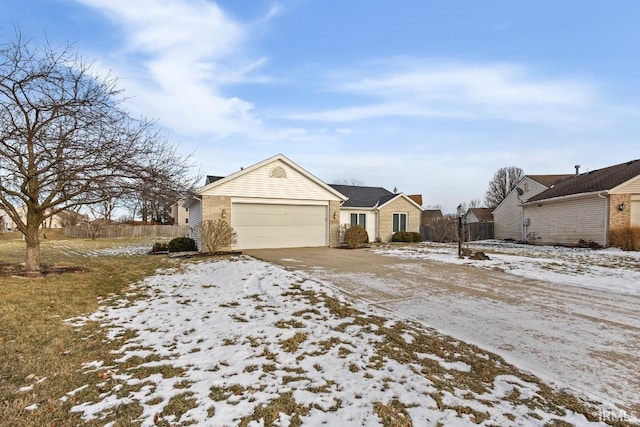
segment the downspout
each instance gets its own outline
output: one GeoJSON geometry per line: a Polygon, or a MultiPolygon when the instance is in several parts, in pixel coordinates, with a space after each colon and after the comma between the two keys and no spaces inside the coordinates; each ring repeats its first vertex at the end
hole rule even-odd
{"type": "Polygon", "coordinates": [[[610,211],[609,207],[610,201],[608,197],[607,196],[607,191],[598,193],[598,197],[604,199],[605,201],[605,216],[604,239],[604,245],[605,247],[609,246],[609,229],[610,215],[610,211]]]}

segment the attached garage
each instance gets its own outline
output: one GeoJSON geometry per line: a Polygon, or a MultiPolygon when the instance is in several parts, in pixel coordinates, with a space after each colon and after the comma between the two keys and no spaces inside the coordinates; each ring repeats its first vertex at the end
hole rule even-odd
{"type": "Polygon", "coordinates": [[[320,180],[284,156],[277,155],[252,166],[247,167],[225,177],[208,176],[206,185],[196,190],[195,194],[185,206],[189,208],[189,224],[191,228],[191,235],[196,241],[200,249],[211,246],[202,240],[214,238],[200,232],[204,226],[220,220],[230,224],[236,234],[236,243],[227,249],[248,249],[339,246],[339,218],[340,204],[347,200],[346,196],[320,180]]]}
{"type": "Polygon", "coordinates": [[[252,203],[232,203],[232,226],[237,234],[237,249],[246,249],[290,247],[315,247],[328,246],[328,206],[313,205],[266,204],[252,203]]]}

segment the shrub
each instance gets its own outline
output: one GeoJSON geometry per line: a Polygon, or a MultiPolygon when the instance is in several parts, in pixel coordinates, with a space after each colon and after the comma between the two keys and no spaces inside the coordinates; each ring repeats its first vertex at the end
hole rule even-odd
{"type": "Polygon", "coordinates": [[[237,241],[237,235],[231,226],[225,221],[221,219],[213,221],[209,220],[202,222],[202,240],[203,250],[206,252],[215,252],[224,249],[230,249],[237,241]]]}
{"type": "Polygon", "coordinates": [[[369,237],[367,232],[362,226],[358,225],[344,225],[343,228],[343,242],[347,248],[356,248],[365,245],[369,242],[369,237]]]}
{"type": "Polygon", "coordinates": [[[171,252],[197,251],[197,247],[194,239],[183,237],[179,237],[171,240],[168,245],[168,251],[171,252]]]}
{"type": "Polygon", "coordinates": [[[601,249],[602,245],[592,240],[590,240],[580,239],[578,243],[578,247],[583,248],[597,249],[601,249]]]}
{"type": "Polygon", "coordinates": [[[169,247],[168,243],[164,242],[157,242],[153,244],[152,251],[153,253],[164,252],[168,252],[169,248],[169,247]]]}
{"type": "Polygon", "coordinates": [[[640,251],[640,226],[627,226],[625,227],[620,227],[613,229],[611,229],[609,234],[611,246],[618,247],[626,251],[640,251]]]}
{"type": "Polygon", "coordinates": [[[415,242],[421,242],[422,238],[421,234],[417,232],[398,231],[392,235],[392,242],[404,242],[408,243],[415,242]]]}

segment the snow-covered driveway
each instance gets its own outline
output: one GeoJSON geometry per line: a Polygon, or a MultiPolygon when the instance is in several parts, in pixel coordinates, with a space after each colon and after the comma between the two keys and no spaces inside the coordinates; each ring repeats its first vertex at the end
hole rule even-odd
{"type": "Polygon", "coordinates": [[[599,251],[497,245],[487,242],[481,248],[489,253],[490,261],[458,260],[453,246],[427,244],[407,247],[391,246],[372,250],[343,251],[316,249],[284,251],[252,251],[254,256],[312,273],[314,278],[331,282],[352,296],[421,322],[460,339],[477,344],[501,355],[514,364],[552,382],[606,402],[615,403],[637,414],[640,408],[640,255],[609,250],[599,251]]]}

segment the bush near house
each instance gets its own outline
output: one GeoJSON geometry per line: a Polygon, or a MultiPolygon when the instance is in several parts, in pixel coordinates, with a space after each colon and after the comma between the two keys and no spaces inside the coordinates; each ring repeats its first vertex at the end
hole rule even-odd
{"type": "Polygon", "coordinates": [[[610,230],[610,246],[618,247],[626,251],[640,251],[640,226],[627,226],[625,227],[618,227],[610,230]]]}
{"type": "Polygon", "coordinates": [[[415,242],[422,242],[422,236],[419,232],[414,232],[398,231],[392,235],[392,242],[404,242],[408,243],[415,242]]]}
{"type": "Polygon", "coordinates": [[[203,250],[205,252],[216,252],[222,250],[230,250],[237,242],[237,234],[227,222],[221,219],[213,221],[209,220],[205,221],[201,224],[201,230],[203,250]]]}
{"type": "Polygon", "coordinates": [[[361,247],[365,245],[369,242],[369,237],[367,232],[362,226],[358,225],[345,225],[343,228],[343,241],[344,245],[348,248],[356,248],[361,247]]]}
{"type": "Polygon", "coordinates": [[[152,249],[152,253],[158,253],[167,252],[169,251],[169,247],[168,243],[164,242],[157,242],[153,244],[152,249]]]}
{"type": "Polygon", "coordinates": [[[194,239],[184,237],[173,238],[169,243],[168,248],[169,253],[176,252],[197,251],[197,247],[194,239]]]}

